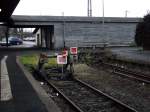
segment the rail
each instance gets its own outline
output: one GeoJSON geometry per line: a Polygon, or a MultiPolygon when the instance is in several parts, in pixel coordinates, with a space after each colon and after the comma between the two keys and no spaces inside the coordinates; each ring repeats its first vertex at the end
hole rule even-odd
{"type": "Polygon", "coordinates": [[[135,79],[139,81],[143,81],[142,82],[150,84],[150,76],[147,75],[141,72],[138,72],[127,69],[120,66],[107,63],[103,63],[103,64],[112,68],[113,68],[113,73],[123,76],[130,78],[135,79]]]}
{"type": "MultiPolygon", "coordinates": [[[[105,97],[114,102],[115,102],[115,105],[117,105],[122,108],[125,108],[123,110],[126,112],[126,111],[131,112],[138,112],[136,110],[129,106],[110,96],[105,93],[104,93],[101,91],[82,81],[78,79],[74,79],[74,82],[75,80],[78,84],[79,83],[85,87],[99,94],[100,95],[104,96],[105,97]]],[[[45,77],[44,78],[47,84],[59,93],[72,107],[78,112],[85,112],[70,99],[62,92],[60,92],[62,91],[58,89],[57,86],[56,86],[52,83],[51,82],[45,75],[41,75],[45,77]]]]}

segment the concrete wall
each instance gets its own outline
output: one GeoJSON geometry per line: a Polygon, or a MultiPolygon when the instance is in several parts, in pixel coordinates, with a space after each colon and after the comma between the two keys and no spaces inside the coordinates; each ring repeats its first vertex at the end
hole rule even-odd
{"type": "Polygon", "coordinates": [[[65,31],[65,36],[66,45],[69,46],[77,46],[79,43],[84,42],[93,42],[108,43],[112,45],[125,44],[129,44],[134,42],[134,38],[136,26],[136,23],[105,23],[104,25],[101,23],[75,23],[71,22],[69,23],[65,22],[65,27],[63,25],[64,25],[63,23],[55,24],[54,27],[55,46],[55,48],[58,48],[63,46],[63,31],[65,31]],[[65,30],[63,29],[65,28],[65,30]]]}
{"type": "Polygon", "coordinates": [[[63,46],[63,23],[58,23],[60,24],[55,24],[54,27],[54,46],[55,48],[59,48],[63,46]]]}

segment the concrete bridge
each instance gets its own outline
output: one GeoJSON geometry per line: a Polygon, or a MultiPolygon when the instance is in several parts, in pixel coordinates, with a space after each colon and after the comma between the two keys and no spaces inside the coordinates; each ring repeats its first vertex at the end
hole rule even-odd
{"type": "Polygon", "coordinates": [[[28,28],[32,28],[30,27],[36,28],[35,32],[37,39],[37,45],[41,47],[45,47],[53,49],[54,48],[60,48],[64,46],[64,44],[67,46],[77,46],[82,42],[93,42],[106,43],[114,45],[119,44],[128,44],[133,42],[134,41],[134,37],[136,26],[136,24],[142,19],[140,18],[124,18],[108,17],[102,18],[104,17],[79,17],[59,16],[11,16],[13,22],[10,25],[10,27],[14,27],[15,28],[19,27],[28,28]]]}

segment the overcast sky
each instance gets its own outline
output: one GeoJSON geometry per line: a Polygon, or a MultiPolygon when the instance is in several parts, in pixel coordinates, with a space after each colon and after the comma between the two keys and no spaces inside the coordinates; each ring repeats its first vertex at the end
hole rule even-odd
{"type": "MultiPolygon", "coordinates": [[[[65,16],[87,16],[87,0],[20,0],[20,2],[14,12],[13,15],[44,15],[57,16],[61,16],[63,11],[65,16]]],[[[149,10],[150,12],[150,0],[104,0],[105,14],[106,17],[125,17],[125,11],[128,10],[128,17],[143,17],[149,10]]],[[[92,0],[92,5],[93,11],[92,15],[94,16],[98,16],[98,17],[102,16],[102,0],[92,0]]]]}

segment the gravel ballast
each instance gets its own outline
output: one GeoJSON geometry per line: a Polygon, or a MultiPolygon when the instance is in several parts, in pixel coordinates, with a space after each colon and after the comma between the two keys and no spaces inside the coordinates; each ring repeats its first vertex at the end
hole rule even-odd
{"type": "Polygon", "coordinates": [[[75,73],[75,77],[76,77],[86,82],[87,82],[98,89],[120,100],[130,106],[136,109],[137,111],[142,112],[150,112],[150,85],[139,82],[131,79],[119,76],[116,75],[108,72],[102,67],[100,67],[97,69],[90,67],[84,64],[76,64],[74,67],[75,73]]]}

